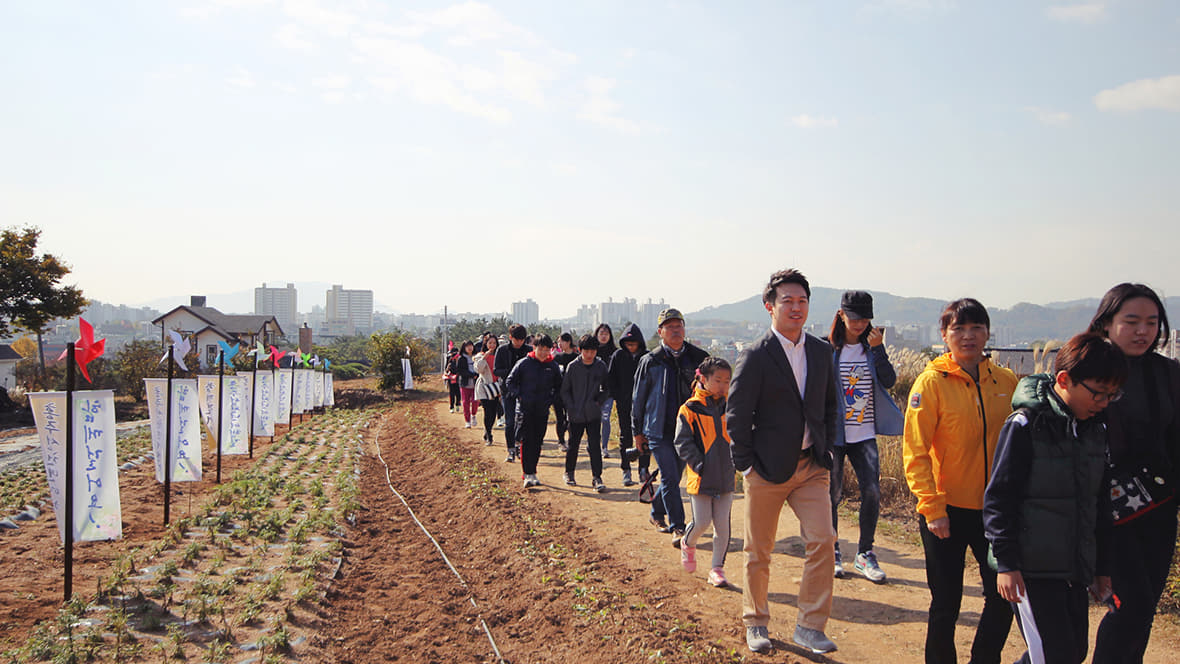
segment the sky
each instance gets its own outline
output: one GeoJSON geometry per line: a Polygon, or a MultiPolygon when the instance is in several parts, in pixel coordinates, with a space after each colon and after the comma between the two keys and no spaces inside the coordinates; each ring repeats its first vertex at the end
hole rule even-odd
{"type": "Polygon", "coordinates": [[[626,297],[663,299],[686,312],[748,298],[779,268],[798,267],[815,285],[949,299],[972,295],[992,307],[1096,297],[1118,281],[1144,281],[1166,294],[1180,294],[1180,4],[1171,0],[1051,1],[1027,0],[689,1],[380,2],[373,0],[45,0],[0,3],[0,226],[42,228],[40,249],[63,258],[74,270],[65,281],[103,302],[139,304],[165,296],[238,291],[268,283],[319,281],[374,291],[376,301],[401,312],[509,311],[511,302],[533,297],[543,318],[573,316],[579,305],[626,297]]]}

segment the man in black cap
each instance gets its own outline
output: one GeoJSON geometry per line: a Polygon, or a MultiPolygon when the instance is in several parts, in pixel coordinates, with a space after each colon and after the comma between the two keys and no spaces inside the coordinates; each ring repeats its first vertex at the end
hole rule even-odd
{"type": "Polygon", "coordinates": [[[683,315],[675,307],[660,311],[657,321],[660,346],[639,359],[633,390],[632,421],[635,441],[641,450],[648,449],[656,461],[660,475],[660,489],[651,504],[651,521],[661,532],[673,532],[673,546],[679,548],[685,527],[685,514],[679,487],[683,465],[673,444],[678,410],[692,394],[692,383],[697,368],[708,355],[706,351],[687,342],[683,315]]]}

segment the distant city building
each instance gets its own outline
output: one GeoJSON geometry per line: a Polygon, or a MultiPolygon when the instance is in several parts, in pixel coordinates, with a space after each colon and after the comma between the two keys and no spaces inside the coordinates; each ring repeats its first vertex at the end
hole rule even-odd
{"type": "Polygon", "coordinates": [[[590,304],[582,304],[579,308],[574,321],[574,328],[584,333],[592,330],[596,327],[599,320],[598,309],[598,305],[590,304]]]}
{"type": "Polygon", "coordinates": [[[658,314],[669,306],[662,298],[656,303],[649,297],[646,302],[638,307],[637,317],[633,320],[644,334],[649,336],[655,332],[658,314]]]}
{"type": "Polygon", "coordinates": [[[94,300],[83,311],[81,316],[94,326],[99,326],[109,322],[119,322],[124,321],[132,324],[152,320],[160,315],[159,311],[150,307],[131,307],[127,305],[119,305],[109,304],[94,300]]]}
{"type": "Polygon", "coordinates": [[[523,302],[513,302],[511,306],[511,321],[527,326],[536,323],[540,320],[538,304],[530,298],[523,302]]]}
{"type": "Polygon", "coordinates": [[[268,288],[264,282],[262,287],[255,288],[254,293],[255,300],[254,309],[255,314],[273,316],[282,328],[293,333],[298,327],[298,296],[297,291],[293,283],[288,283],[285,288],[268,288]]]}
{"type": "Polygon", "coordinates": [[[325,336],[348,336],[360,334],[370,334],[373,330],[373,291],[343,289],[342,285],[334,285],[326,293],[326,302],[323,327],[325,336]]]}
{"type": "Polygon", "coordinates": [[[622,302],[615,302],[609,297],[608,301],[604,302],[599,305],[599,323],[605,323],[616,328],[629,321],[636,321],[638,312],[635,298],[624,298],[622,302]]]}

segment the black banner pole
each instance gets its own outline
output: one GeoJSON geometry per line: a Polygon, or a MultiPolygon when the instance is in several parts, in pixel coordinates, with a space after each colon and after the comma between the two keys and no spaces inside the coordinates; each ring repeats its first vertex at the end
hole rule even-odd
{"type": "Polygon", "coordinates": [[[224,349],[219,352],[219,363],[217,403],[218,422],[217,445],[216,483],[221,484],[221,474],[224,422],[223,401],[224,365],[224,349]]]}
{"type": "Polygon", "coordinates": [[[164,527],[168,526],[170,522],[170,488],[172,471],[171,456],[172,410],[172,386],[174,374],[174,346],[169,346],[166,389],[167,393],[166,402],[166,429],[164,457],[164,527]]]}
{"type": "Polygon", "coordinates": [[[64,560],[64,601],[69,603],[72,593],[73,569],[72,555],[74,540],[73,532],[74,522],[74,460],[73,403],[72,399],[75,382],[76,361],[75,356],[75,343],[70,341],[67,345],[66,415],[65,495],[64,560]]]}

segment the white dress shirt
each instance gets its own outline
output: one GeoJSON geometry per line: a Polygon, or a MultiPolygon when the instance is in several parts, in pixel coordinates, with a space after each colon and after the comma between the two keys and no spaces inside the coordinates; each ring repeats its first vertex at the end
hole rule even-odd
{"type": "MultiPolygon", "coordinates": [[[[783,335],[777,329],[771,328],[779,341],[792,369],[801,398],[806,396],[805,388],[807,380],[807,362],[805,348],[806,334],[801,332],[799,342],[793,342],[783,335]]],[[[809,449],[812,445],[810,431],[805,420],[804,436],[801,449],[809,449]]]]}

